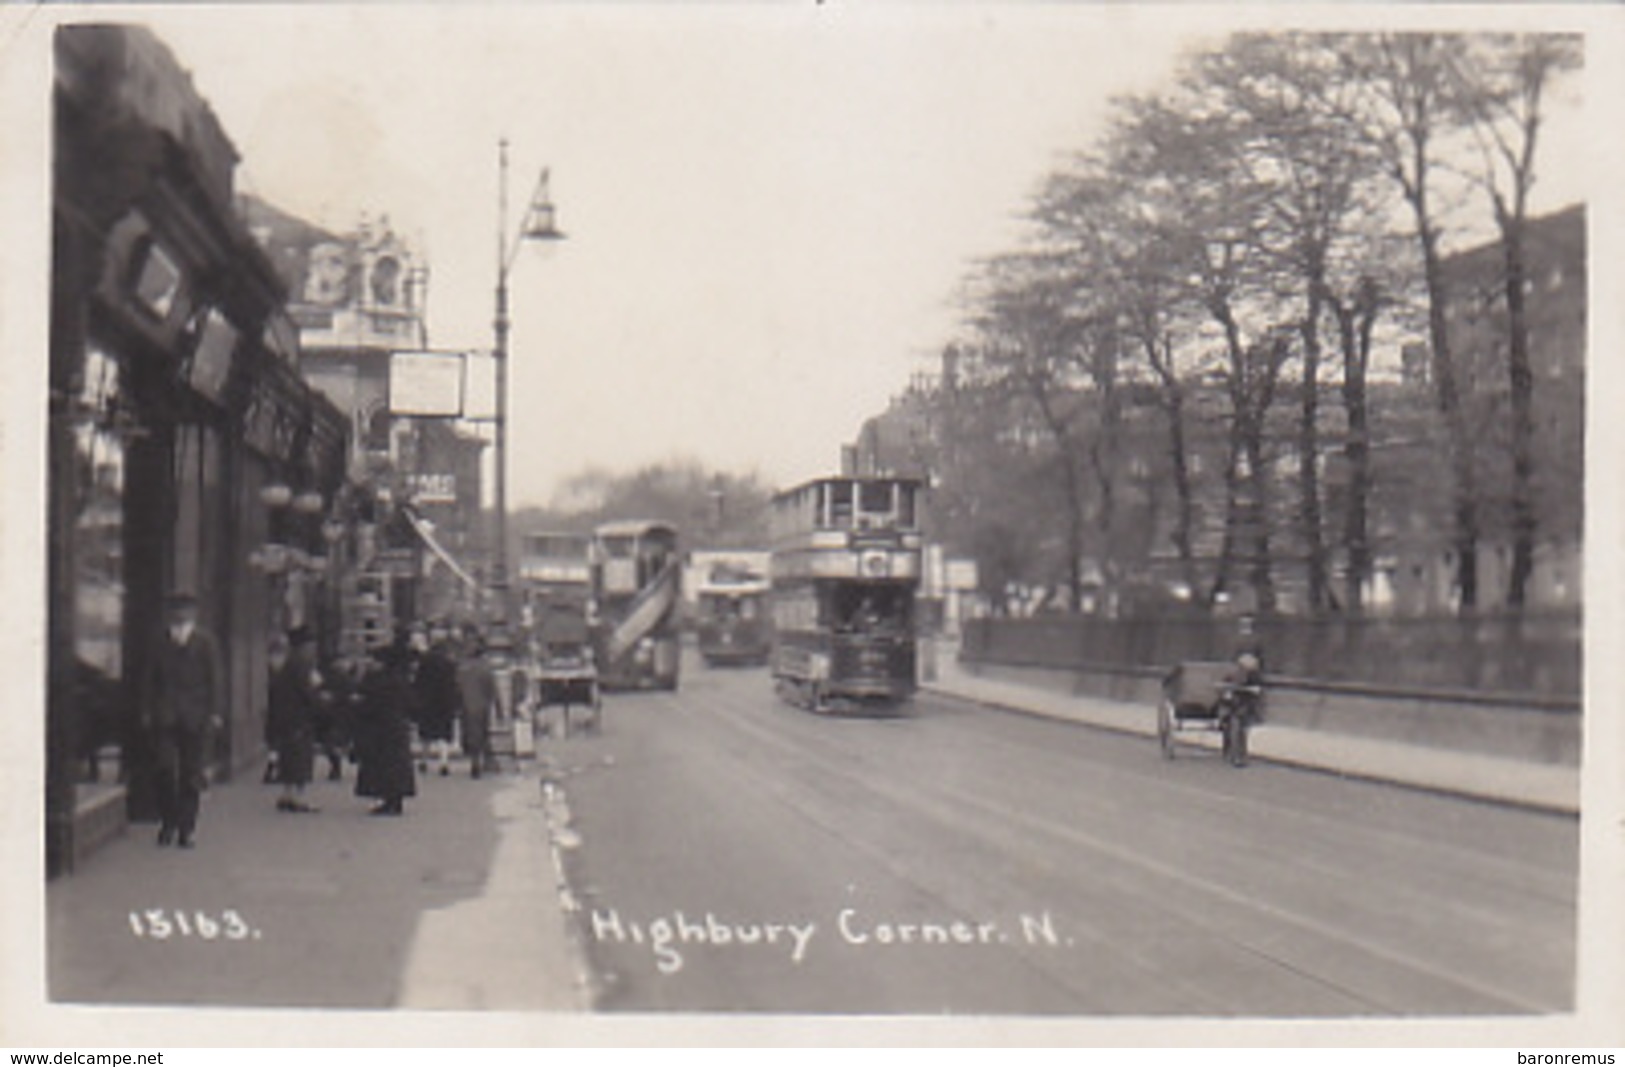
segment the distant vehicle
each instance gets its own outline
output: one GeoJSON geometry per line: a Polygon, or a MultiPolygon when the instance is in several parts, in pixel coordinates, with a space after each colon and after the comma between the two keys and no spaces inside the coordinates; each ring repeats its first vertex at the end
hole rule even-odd
{"type": "Polygon", "coordinates": [[[922,573],[922,553],[917,504],[921,486],[915,478],[834,478],[816,479],[774,497],[772,519],[771,614],[774,632],[772,670],[779,693],[791,702],[818,711],[892,707],[910,698],[917,688],[915,632],[917,595],[922,573]]]}
{"type": "Polygon", "coordinates": [[[676,690],[679,677],[680,639],[679,614],[682,564],[677,528],[664,522],[635,520],[602,524],[593,533],[590,573],[594,614],[594,648],[600,684],[607,689],[650,688],[676,690]]]}
{"type": "Polygon", "coordinates": [[[542,710],[554,705],[562,708],[562,734],[569,735],[572,706],[587,710],[590,726],[597,727],[601,712],[596,669],[590,641],[590,619],[592,612],[592,534],[560,531],[539,531],[525,534],[521,540],[520,575],[536,685],[536,706],[542,710]]]}
{"type": "Polygon", "coordinates": [[[1165,758],[1174,759],[1179,734],[1194,731],[1217,732],[1220,736],[1222,757],[1233,766],[1242,767],[1248,763],[1248,733],[1259,720],[1263,711],[1264,689],[1257,656],[1246,651],[1233,662],[1181,662],[1164,678],[1157,716],[1159,744],[1165,758]]]}
{"type": "Polygon", "coordinates": [[[768,612],[769,585],[764,575],[713,574],[708,582],[696,591],[695,628],[700,655],[708,666],[733,665],[762,665],[768,662],[771,650],[771,625],[768,612]]]}
{"type": "Polygon", "coordinates": [[[587,533],[545,531],[525,534],[521,540],[519,575],[527,608],[536,616],[561,608],[577,611],[584,616],[591,596],[591,556],[592,536],[587,533]]]}

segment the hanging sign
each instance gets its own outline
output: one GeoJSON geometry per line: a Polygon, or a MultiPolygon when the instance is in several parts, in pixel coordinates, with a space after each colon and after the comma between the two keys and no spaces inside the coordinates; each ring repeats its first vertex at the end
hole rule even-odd
{"type": "Polygon", "coordinates": [[[457,352],[396,352],[390,358],[389,407],[392,414],[399,416],[439,417],[460,417],[463,413],[464,354],[457,352]]]}

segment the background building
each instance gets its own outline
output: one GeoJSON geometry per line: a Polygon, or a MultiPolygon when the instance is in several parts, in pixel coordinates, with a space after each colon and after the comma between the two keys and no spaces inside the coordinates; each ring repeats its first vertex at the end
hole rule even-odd
{"type": "Polygon", "coordinates": [[[415,417],[398,394],[404,389],[401,356],[427,349],[426,295],[429,273],[407,241],[393,231],[386,216],[362,220],[352,233],[335,234],[251,197],[242,198],[244,215],[290,289],[289,315],[298,329],[305,377],[349,416],[354,444],[348,465],[358,490],[349,504],[353,520],[355,565],[341,592],[342,633],[347,651],[385,641],[396,626],[422,619],[476,618],[488,541],[481,519],[481,455],[486,444],[451,413],[415,417]]]}

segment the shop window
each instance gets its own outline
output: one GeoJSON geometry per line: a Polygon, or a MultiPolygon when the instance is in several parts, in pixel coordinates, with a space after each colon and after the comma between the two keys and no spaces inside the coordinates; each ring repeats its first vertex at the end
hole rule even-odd
{"type": "Polygon", "coordinates": [[[99,780],[106,762],[117,763],[119,684],[124,676],[122,649],[125,585],[123,542],[126,451],[118,417],[121,388],[118,362],[105,352],[93,348],[86,352],[84,375],[76,407],[82,418],[74,425],[75,507],[73,530],[73,611],[75,701],[79,724],[79,749],[87,780],[99,780]]]}

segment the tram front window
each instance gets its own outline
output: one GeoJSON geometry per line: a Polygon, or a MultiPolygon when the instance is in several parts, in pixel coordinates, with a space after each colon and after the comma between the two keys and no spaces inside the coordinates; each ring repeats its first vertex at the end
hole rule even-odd
{"type": "Polygon", "coordinates": [[[883,635],[905,633],[909,624],[910,598],[895,588],[880,586],[866,587],[858,586],[838,589],[831,605],[835,630],[842,633],[883,635]]]}
{"type": "Polygon", "coordinates": [[[892,492],[894,485],[890,482],[867,482],[861,484],[859,506],[864,515],[879,519],[889,519],[892,513],[892,492]]]}
{"type": "Polygon", "coordinates": [[[706,597],[708,604],[708,609],[706,613],[714,620],[721,622],[730,621],[738,615],[737,601],[727,596],[710,596],[706,597]]]}

